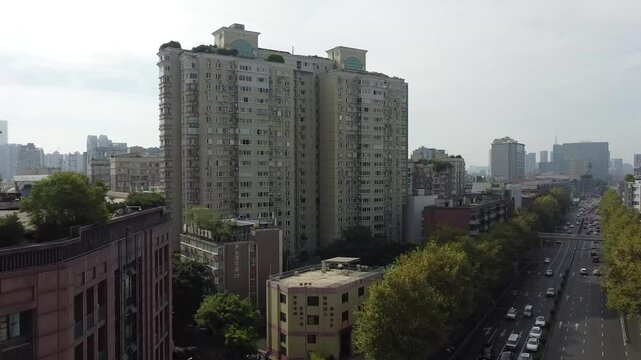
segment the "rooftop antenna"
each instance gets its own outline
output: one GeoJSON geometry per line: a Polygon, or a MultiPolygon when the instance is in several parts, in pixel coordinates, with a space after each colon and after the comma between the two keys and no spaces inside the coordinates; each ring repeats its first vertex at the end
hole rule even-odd
{"type": "Polygon", "coordinates": [[[557,135],[555,135],[555,145],[558,145],[557,135]]]}
{"type": "Polygon", "coordinates": [[[294,46],[292,46],[292,51],[291,52],[293,56],[294,54],[294,46]]]}

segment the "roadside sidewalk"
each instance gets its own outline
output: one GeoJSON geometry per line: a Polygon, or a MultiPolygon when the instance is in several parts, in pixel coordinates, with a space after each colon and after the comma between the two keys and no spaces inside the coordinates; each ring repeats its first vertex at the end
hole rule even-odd
{"type": "Polygon", "coordinates": [[[628,357],[631,359],[641,359],[641,319],[638,317],[629,316],[626,321],[628,337],[628,347],[627,345],[628,357]]]}

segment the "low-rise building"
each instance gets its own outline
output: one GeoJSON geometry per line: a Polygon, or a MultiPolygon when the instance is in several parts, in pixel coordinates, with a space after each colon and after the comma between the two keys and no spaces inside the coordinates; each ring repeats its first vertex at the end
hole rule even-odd
{"type": "Polygon", "coordinates": [[[267,351],[270,359],[279,359],[299,360],[308,359],[309,353],[313,351],[325,358],[332,356],[336,359],[346,359],[351,355],[351,333],[355,310],[362,304],[372,283],[379,281],[383,278],[383,268],[372,268],[360,265],[360,258],[339,257],[324,260],[321,264],[302,268],[273,276],[267,282],[267,351]]]}
{"type": "Polygon", "coordinates": [[[110,160],[107,158],[102,158],[100,159],[94,159],[89,162],[89,167],[88,171],[89,175],[89,179],[92,184],[96,184],[97,180],[102,180],[107,187],[107,188],[111,188],[111,169],[110,160]]]}
{"type": "Polygon", "coordinates": [[[447,226],[463,230],[473,236],[477,236],[489,230],[493,224],[504,221],[508,218],[513,206],[504,196],[487,199],[483,197],[470,203],[455,203],[451,200],[437,201],[435,205],[425,207],[423,211],[423,228],[427,238],[436,229],[440,226],[447,226]]]}
{"type": "Polygon", "coordinates": [[[218,236],[208,231],[184,224],[180,239],[181,257],[197,261],[209,266],[213,273],[215,284],[219,290],[226,290],[250,299],[253,305],[264,311],[265,307],[265,285],[270,276],[281,272],[283,268],[283,236],[281,228],[269,227],[269,223],[249,220],[237,220],[233,219],[226,221],[233,223],[233,234],[226,236],[218,236]]]}
{"type": "Polygon", "coordinates": [[[634,181],[627,182],[626,181],[619,183],[618,191],[623,203],[627,208],[636,210],[636,211],[641,213],[641,176],[635,176],[634,181]]]}
{"type": "Polygon", "coordinates": [[[110,180],[111,190],[119,192],[126,192],[130,193],[139,192],[160,192],[160,165],[163,160],[163,157],[149,157],[137,152],[109,157],[110,171],[110,180]]]}
{"type": "Polygon", "coordinates": [[[106,224],[76,228],[69,238],[34,244],[29,243],[0,249],[0,359],[150,359],[171,359],[173,348],[171,318],[171,240],[169,236],[169,214],[160,207],[112,219],[106,224]]]}

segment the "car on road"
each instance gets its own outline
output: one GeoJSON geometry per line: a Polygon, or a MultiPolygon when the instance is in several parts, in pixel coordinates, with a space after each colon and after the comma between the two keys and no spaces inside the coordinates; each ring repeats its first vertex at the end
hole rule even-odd
{"type": "Polygon", "coordinates": [[[546,326],[546,320],[545,316],[537,316],[535,320],[535,326],[544,327],[546,326]]]}
{"type": "Polygon", "coordinates": [[[520,340],[520,335],[516,333],[511,333],[509,336],[507,341],[505,347],[509,349],[514,349],[518,347],[520,340]]]}
{"type": "Polygon", "coordinates": [[[529,304],[527,304],[524,308],[523,312],[523,316],[528,318],[533,316],[533,306],[529,304]]]}
{"type": "Polygon", "coordinates": [[[555,289],[552,287],[551,287],[546,290],[546,297],[554,297],[556,294],[555,289]]]}
{"type": "Polygon", "coordinates": [[[597,256],[593,256],[592,258],[592,262],[595,263],[599,263],[600,261],[599,257],[597,256]]]}
{"type": "Polygon", "coordinates": [[[592,274],[595,276],[601,276],[600,270],[598,268],[594,268],[592,274]]]}
{"type": "Polygon", "coordinates": [[[581,268],[580,270],[580,274],[583,275],[587,275],[588,273],[586,268],[581,268]]]}
{"type": "Polygon", "coordinates": [[[560,240],[556,240],[555,242],[556,244],[560,244],[563,242],[560,240]]]}
{"type": "Polygon", "coordinates": [[[551,261],[549,257],[547,257],[544,259],[544,263],[550,263],[551,261]]]}
{"type": "Polygon", "coordinates": [[[598,251],[596,249],[592,249],[590,253],[592,257],[593,256],[598,256],[598,251]]]}
{"type": "Polygon", "coordinates": [[[551,269],[547,269],[545,272],[545,275],[548,276],[553,276],[553,271],[551,269]]]}
{"type": "Polygon", "coordinates": [[[538,339],[542,337],[543,333],[543,331],[541,327],[537,326],[533,326],[530,331],[529,333],[529,337],[532,338],[536,338],[538,339]]]}
{"type": "Polygon", "coordinates": [[[510,307],[512,308],[508,309],[506,316],[507,319],[510,319],[515,320],[517,317],[517,312],[515,308],[514,307],[510,307]]]}
{"type": "Polygon", "coordinates": [[[500,356],[499,359],[500,360],[512,360],[513,358],[513,353],[510,351],[503,351],[500,356]]]}
{"type": "Polygon", "coordinates": [[[538,351],[539,345],[539,339],[534,337],[530,337],[532,338],[529,338],[526,344],[526,349],[529,351],[535,352],[538,351]]]}
{"type": "Polygon", "coordinates": [[[532,359],[532,355],[530,353],[524,352],[520,354],[517,360],[530,360],[532,359]]]}
{"type": "Polygon", "coordinates": [[[481,358],[489,360],[494,358],[494,347],[492,344],[488,343],[489,344],[485,344],[482,350],[481,354],[481,358]]]}
{"type": "Polygon", "coordinates": [[[591,243],[591,248],[594,249],[598,248],[598,242],[594,241],[591,243]]]}

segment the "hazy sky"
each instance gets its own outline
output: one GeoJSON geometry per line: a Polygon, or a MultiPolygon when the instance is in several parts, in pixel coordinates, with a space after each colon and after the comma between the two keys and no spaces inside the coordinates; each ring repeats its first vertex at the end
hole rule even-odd
{"type": "Polygon", "coordinates": [[[367,69],[401,77],[409,83],[409,150],[422,146],[444,148],[451,154],[462,154],[469,165],[487,165],[491,140],[508,135],[524,143],[528,153],[551,149],[556,134],[560,142],[609,141],[612,156],[632,163],[632,154],[641,152],[641,1],[562,0],[412,1],[247,1],[111,0],[3,1],[0,29],[0,119],[9,120],[9,142],[33,142],[47,151],[84,151],[87,134],[106,134],[115,141],[144,146],[158,146],[158,112],[157,49],[164,41],[177,40],[186,48],[213,41],[212,32],[223,26],[242,22],[248,30],[261,32],[259,46],[304,54],[324,56],[326,50],[338,45],[368,49],[367,69]]]}

